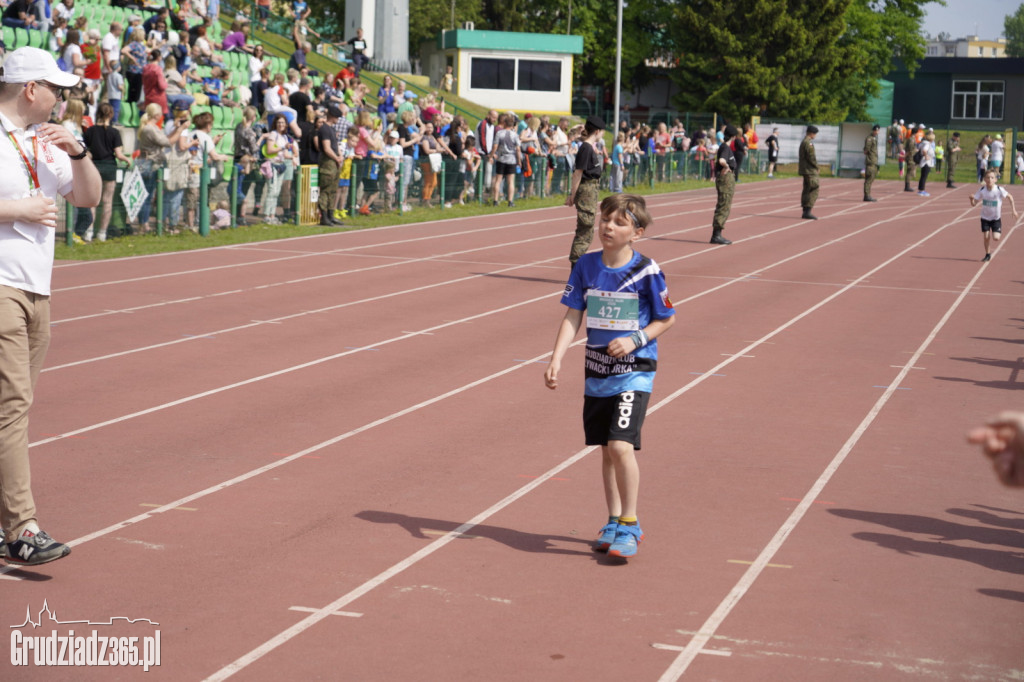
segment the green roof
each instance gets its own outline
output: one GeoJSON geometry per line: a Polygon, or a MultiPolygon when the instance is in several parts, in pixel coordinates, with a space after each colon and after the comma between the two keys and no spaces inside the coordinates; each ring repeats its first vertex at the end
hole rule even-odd
{"type": "Polygon", "coordinates": [[[583,36],[477,30],[458,30],[441,31],[438,37],[438,48],[443,49],[481,49],[530,52],[583,54],[583,36]]]}

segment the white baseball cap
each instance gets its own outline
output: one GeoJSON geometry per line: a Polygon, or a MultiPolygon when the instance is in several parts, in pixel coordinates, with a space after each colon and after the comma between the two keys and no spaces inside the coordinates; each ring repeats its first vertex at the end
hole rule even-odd
{"type": "Polygon", "coordinates": [[[60,70],[51,54],[41,49],[33,47],[21,47],[8,54],[3,63],[3,74],[0,81],[7,83],[25,83],[33,81],[43,81],[61,87],[73,87],[79,83],[81,77],[60,70]]]}

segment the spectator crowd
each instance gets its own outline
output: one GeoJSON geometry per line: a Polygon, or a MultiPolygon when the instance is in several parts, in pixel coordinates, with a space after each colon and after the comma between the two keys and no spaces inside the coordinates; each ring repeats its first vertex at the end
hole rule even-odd
{"type": "MultiPolygon", "coordinates": [[[[310,12],[305,0],[292,0],[290,14],[294,50],[289,59],[272,56],[251,36],[254,23],[265,29],[270,16],[269,3],[257,0],[253,17],[236,16],[229,29],[221,30],[218,0],[183,0],[175,7],[146,8],[129,0],[59,0],[12,0],[3,11],[4,41],[48,47],[62,70],[82,76],[81,85],[64,91],[56,118],[87,147],[104,180],[103,200],[95,212],[78,208],[73,219],[75,241],[106,240],[118,197],[117,187],[126,172],[138,173],[147,195],[126,230],[145,234],[160,225],[170,230],[196,230],[201,212],[200,186],[204,168],[209,168],[211,185],[226,184],[220,195],[236,194],[215,211],[224,225],[249,220],[272,224],[295,220],[301,166],[317,166],[320,191],[316,217],[324,226],[374,212],[466,203],[470,200],[497,202],[568,192],[582,130],[565,118],[491,111],[475,126],[447,106],[444,97],[454,83],[450,71],[439,93],[418,94],[386,75],[379,86],[363,81],[367,47],[361,28],[342,46],[352,59],[336,73],[318,73],[308,64],[312,36],[325,41],[308,23],[310,12]]],[[[714,180],[714,158],[723,132],[699,129],[690,136],[677,118],[672,124],[623,123],[610,146],[601,137],[595,147],[603,162],[602,188],[618,192],[641,183],[695,177],[714,180]]],[[[748,126],[732,143],[738,160],[758,150],[757,134],[748,126]]]]}

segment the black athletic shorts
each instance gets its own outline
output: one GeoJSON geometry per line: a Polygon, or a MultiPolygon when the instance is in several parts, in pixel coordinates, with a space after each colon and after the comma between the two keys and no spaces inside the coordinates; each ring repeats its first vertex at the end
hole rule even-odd
{"type": "Polygon", "coordinates": [[[991,220],[981,219],[981,231],[984,232],[993,231],[991,232],[1001,233],[1001,219],[991,220]]]}
{"type": "Polygon", "coordinates": [[[617,440],[632,443],[635,450],[641,450],[641,429],[646,415],[650,394],[645,392],[629,391],[614,396],[602,397],[584,396],[583,419],[586,445],[607,445],[610,440],[617,440]]]}
{"type": "Polygon", "coordinates": [[[516,164],[513,163],[509,164],[498,161],[495,164],[494,174],[499,176],[512,175],[516,174],[516,164]]]}

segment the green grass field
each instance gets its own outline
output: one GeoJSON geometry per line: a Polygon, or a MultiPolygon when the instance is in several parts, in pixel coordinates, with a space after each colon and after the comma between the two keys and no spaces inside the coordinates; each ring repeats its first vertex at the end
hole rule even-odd
{"type": "MultiPolygon", "coordinates": [[[[385,213],[346,219],[346,225],[340,228],[287,225],[249,225],[232,229],[212,230],[207,238],[191,232],[174,235],[133,235],[85,245],[68,246],[62,242],[57,243],[55,256],[57,260],[98,260],[196,249],[378,227],[382,226],[433,221],[564,205],[564,194],[542,198],[517,199],[515,208],[486,206],[474,202],[448,209],[430,208],[416,208],[404,214],[385,213]]],[[[712,182],[689,180],[688,181],[656,184],[653,189],[648,186],[629,188],[636,193],[645,195],[712,187],[712,182]]],[[[567,207],[566,221],[575,220],[567,207]]],[[[756,179],[767,181],[764,177],[750,176],[752,182],[756,179]]]]}

